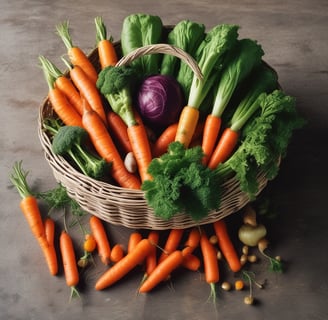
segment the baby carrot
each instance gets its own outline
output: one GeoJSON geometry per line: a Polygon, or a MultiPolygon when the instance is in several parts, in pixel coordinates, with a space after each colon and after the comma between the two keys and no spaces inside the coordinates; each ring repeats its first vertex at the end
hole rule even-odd
{"type": "Polygon", "coordinates": [[[178,126],[175,138],[175,141],[177,141],[181,143],[186,147],[188,147],[191,141],[198,123],[199,117],[199,109],[196,108],[191,106],[185,106],[182,110],[178,123],[178,126]]]}
{"type": "Polygon", "coordinates": [[[177,249],[179,245],[183,235],[184,231],[183,229],[171,229],[169,233],[161,255],[159,258],[159,263],[166,259],[170,253],[171,253],[177,249]]]}
{"type": "Polygon", "coordinates": [[[61,90],[65,95],[68,100],[71,104],[78,112],[81,116],[83,113],[82,104],[82,100],[79,92],[75,86],[70,79],[59,70],[54,63],[53,63],[48,59],[44,57],[40,57],[42,60],[42,65],[53,79],[55,87],[61,90]]]}
{"type": "Polygon", "coordinates": [[[235,131],[230,128],[226,128],[223,132],[210,158],[208,163],[208,167],[212,169],[216,168],[220,163],[222,163],[227,160],[232,153],[238,142],[239,135],[239,131],[235,131]]]}
{"type": "Polygon", "coordinates": [[[129,237],[128,246],[127,252],[129,253],[129,252],[133,251],[137,244],[142,240],[142,234],[136,231],[134,232],[132,232],[129,237]]]}
{"type": "Polygon", "coordinates": [[[120,116],[114,112],[110,110],[107,114],[107,117],[108,125],[110,133],[115,141],[117,141],[117,145],[120,150],[125,154],[126,154],[133,151],[132,150],[130,142],[127,131],[127,126],[120,116]]]}
{"type": "Polygon", "coordinates": [[[59,241],[60,241],[60,250],[62,258],[65,277],[66,283],[71,289],[71,297],[79,294],[76,288],[79,282],[79,274],[75,254],[74,248],[72,240],[70,236],[66,231],[62,231],[59,241]]]}
{"type": "Polygon", "coordinates": [[[55,228],[55,224],[54,220],[49,217],[47,217],[44,222],[44,228],[45,234],[47,241],[50,246],[54,246],[55,228]]]}
{"type": "Polygon", "coordinates": [[[184,245],[185,245],[185,250],[184,248],[186,254],[187,250],[190,254],[199,244],[200,238],[200,231],[198,227],[195,227],[190,230],[190,231],[187,239],[184,245]]]}
{"type": "Polygon", "coordinates": [[[183,259],[182,266],[187,269],[192,270],[190,271],[195,271],[199,270],[201,263],[200,259],[195,255],[190,253],[186,255],[184,253],[182,249],[183,259]]]}
{"type": "Polygon", "coordinates": [[[121,260],[124,256],[124,250],[122,245],[120,244],[115,244],[111,250],[111,254],[110,258],[113,263],[116,263],[121,260]]]}
{"type": "Polygon", "coordinates": [[[201,234],[200,245],[203,258],[203,259],[205,278],[206,282],[211,285],[211,291],[210,296],[212,296],[214,301],[216,297],[215,283],[216,284],[219,280],[220,276],[219,271],[219,267],[217,257],[217,253],[213,245],[212,245],[204,231],[203,230],[201,234]]]}
{"type": "Polygon", "coordinates": [[[173,123],[166,128],[156,140],[153,146],[152,147],[152,152],[154,157],[158,157],[167,152],[168,146],[170,143],[174,141],[176,134],[178,126],[178,123],[173,123]]]}
{"type": "Polygon", "coordinates": [[[81,67],[77,65],[71,68],[69,73],[72,80],[75,85],[79,91],[81,96],[86,99],[91,108],[98,114],[107,127],[107,119],[104,107],[101,96],[95,84],[88,78],[86,74],[81,67]]]}
{"type": "Polygon", "coordinates": [[[138,265],[142,263],[146,257],[151,251],[153,247],[149,239],[142,239],[137,245],[133,251],[127,254],[119,261],[106,271],[97,281],[95,285],[95,290],[101,290],[106,288],[112,285],[118,281],[134,268],[138,265]]]}
{"type": "Polygon", "coordinates": [[[230,238],[225,221],[221,219],[213,223],[213,225],[217,238],[219,247],[228,264],[230,268],[233,272],[238,272],[241,268],[241,263],[236,251],[230,238]]]}
{"type": "Polygon", "coordinates": [[[111,247],[104,227],[101,220],[97,217],[95,216],[91,216],[89,220],[90,227],[92,234],[95,239],[97,246],[98,254],[103,264],[108,265],[110,262],[111,247]]]}
{"type": "Polygon", "coordinates": [[[78,126],[82,126],[82,121],[81,116],[71,103],[69,101],[63,91],[56,87],[55,86],[55,79],[51,75],[48,70],[46,62],[46,58],[42,56],[39,56],[39,60],[46,80],[48,85],[48,97],[50,102],[53,109],[61,120],[67,125],[78,126]]]}
{"type": "Polygon", "coordinates": [[[150,232],[148,236],[149,241],[153,244],[153,248],[149,254],[150,255],[147,255],[145,263],[145,278],[150,275],[157,265],[157,252],[156,247],[158,243],[159,239],[159,234],[158,232],[153,230],[153,231],[150,232]]]}
{"type": "Polygon", "coordinates": [[[168,276],[183,263],[183,256],[180,250],[176,250],[169,254],[167,258],[158,264],[157,266],[141,285],[139,289],[140,294],[141,293],[145,293],[150,291],[157,285],[161,282],[167,279],[168,276]]]}
{"type": "Polygon", "coordinates": [[[208,162],[211,156],[216,143],[217,137],[220,130],[222,119],[221,121],[221,117],[218,117],[212,114],[209,114],[206,118],[205,122],[203,135],[202,142],[202,147],[204,154],[203,160],[203,164],[206,165],[208,162]]]}
{"type": "Polygon", "coordinates": [[[56,26],[57,33],[65,44],[69,58],[71,63],[75,66],[79,66],[87,75],[91,81],[95,84],[98,78],[98,73],[86,54],[78,47],[73,45],[69,30],[69,25],[68,20],[56,26]]]}
{"type": "Polygon", "coordinates": [[[96,39],[98,50],[99,61],[101,66],[101,70],[108,66],[113,66],[117,63],[118,59],[115,49],[115,48],[112,42],[111,37],[107,40],[107,29],[103,21],[102,17],[96,17],[95,19],[96,31],[96,39]]]}

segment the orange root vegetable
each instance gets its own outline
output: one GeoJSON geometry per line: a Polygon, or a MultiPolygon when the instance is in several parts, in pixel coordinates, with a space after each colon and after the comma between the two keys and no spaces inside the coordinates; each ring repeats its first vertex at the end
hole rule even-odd
{"type": "Polygon", "coordinates": [[[152,180],[151,176],[148,172],[148,167],[152,159],[151,149],[145,125],[139,122],[138,124],[127,127],[127,131],[132,150],[138,166],[138,171],[142,182],[148,180],[152,180]]]}
{"type": "Polygon", "coordinates": [[[72,80],[74,84],[80,92],[81,97],[85,98],[88,103],[92,109],[98,114],[106,126],[107,128],[107,118],[106,114],[102,100],[101,95],[96,86],[89,78],[80,66],[75,66],[71,68],[69,73],[72,80]]]}
{"type": "Polygon", "coordinates": [[[37,200],[33,195],[27,182],[27,178],[28,172],[23,170],[21,162],[16,162],[13,167],[13,172],[10,177],[11,181],[16,188],[18,192],[21,197],[20,208],[31,230],[33,235],[37,240],[40,246],[47,264],[49,271],[51,275],[56,275],[58,272],[58,264],[56,252],[53,244],[54,230],[49,230],[52,229],[47,226],[47,236],[46,234],[44,225],[42,220],[42,216],[38,205],[37,200]],[[48,238],[52,242],[48,243],[48,238]]]}
{"type": "Polygon", "coordinates": [[[132,152],[132,150],[130,142],[127,131],[127,126],[119,115],[112,111],[107,112],[107,117],[109,130],[114,140],[117,141],[118,149],[123,150],[121,151],[125,154],[132,152]]]}
{"type": "Polygon", "coordinates": [[[130,272],[134,268],[142,263],[146,257],[151,251],[153,247],[152,243],[147,239],[142,239],[137,245],[133,251],[127,254],[119,261],[106,271],[97,281],[95,285],[95,290],[102,290],[112,285],[118,281],[130,272]]]}
{"type": "Polygon", "coordinates": [[[69,58],[71,63],[75,66],[79,66],[87,75],[91,81],[95,84],[98,77],[98,73],[86,54],[82,50],[80,47],[74,46],[69,32],[69,23],[66,21],[56,26],[57,33],[65,44],[69,58]]]}
{"type": "Polygon", "coordinates": [[[177,249],[179,245],[183,235],[184,231],[183,229],[171,229],[168,236],[161,255],[159,258],[158,263],[159,263],[166,259],[170,253],[171,253],[177,249]]]}
{"type": "Polygon", "coordinates": [[[188,147],[192,139],[199,120],[199,111],[198,109],[191,106],[185,106],[182,110],[179,120],[175,140],[181,143],[186,147],[188,147]]]}
{"type": "Polygon", "coordinates": [[[221,220],[214,222],[213,225],[218,242],[218,245],[230,268],[233,272],[238,272],[241,268],[241,263],[235,248],[234,247],[229,235],[228,232],[226,224],[224,220],[221,220]]]}
{"type": "Polygon", "coordinates": [[[149,255],[146,257],[145,266],[145,277],[148,277],[153,271],[156,268],[157,264],[157,252],[156,247],[158,243],[159,239],[159,232],[155,231],[151,231],[148,236],[149,241],[153,244],[153,248],[149,255]]]}
{"type": "Polygon", "coordinates": [[[182,264],[183,267],[187,269],[192,271],[196,271],[199,270],[200,266],[201,266],[201,262],[199,258],[195,255],[193,254],[189,254],[185,255],[182,251],[183,256],[184,256],[182,264]]]}
{"type": "Polygon", "coordinates": [[[184,259],[181,251],[177,250],[167,256],[167,258],[158,264],[156,268],[153,271],[142,284],[139,289],[140,294],[141,293],[145,293],[150,291],[157,285],[161,282],[167,279],[168,276],[183,263],[183,259],[184,259]]]}
{"type": "Polygon", "coordinates": [[[47,217],[44,222],[44,229],[46,238],[49,245],[54,246],[55,228],[55,224],[54,220],[49,217],[47,217]]]}
{"type": "Polygon", "coordinates": [[[95,19],[96,31],[96,36],[98,52],[99,60],[101,68],[102,69],[103,69],[108,66],[115,66],[118,60],[114,45],[110,39],[107,39],[107,29],[101,17],[96,17],[95,19]]]}
{"type": "Polygon", "coordinates": [[[96,241],[98,254],[103,264],[107,265],[110,263],[111,249],[109,241],[107,235],[106,231],[102,222],[99,218],[95,216],[91,216],[89,220],[89,221],[91,232],[95,240],[96,241]]]}
{"type": "Polygon", "coordinates": [[[222,121],[221,118],[216,116],[212,114],[209,114],[206,119],[205,122],[202,141],[202,147],[204,154],[203,163],[205,166],[208,162],[212,154],[214,148],[216,144],[217,137],[218,137],[222,121]]]}
{"type": "Polygon", "coordinates": [[[121,260],[124,256],[124,250],[122,245],[120,244],[115,244],[111,250],[111,254],[110,258],[113,263],[116,263],[121,260]]]}
{"type": "Polygon", "coordinates": [[[70,236],[66,231],[62,231],[59,239],[60,249],[61,254],[63,263],[65,278],[67,286],[71,288],[71,297],[78,294],[76,287],[79,282],[79,275],[75,253],[73,244],[72,240],[70,236]]]}
{"type": "Polygon", "coordinates": [[[214,169],[221,163],[222,163],[228,159],[233,152],[238,142],[239,134],[239,132],[231,130],[230,128],[226,128],[223,132],[209,160],[208,165],[209,168],[214,169]]]}
{"type": "Polygon", "coordinates": [[[130,234],[128,244],[128,248],[127,252],[129,253],[134,250],[134,249],[138,243],[142,240],[142,234],[136,231],[130,234]]]}
{"type": "Polygon", "coordinates": [[[83,125],[89,135],[94,147],[100,156],[105,159],[109,163],[111,163],[111,174],[121,187],[135,189],[140,189],[141,184],[139,179],[133,174],[129,173],[125,167],[123,160],[120,155],[105,125],[99,116],[94,110],[88,110],[84,112],[82,119],[83,125]]]}

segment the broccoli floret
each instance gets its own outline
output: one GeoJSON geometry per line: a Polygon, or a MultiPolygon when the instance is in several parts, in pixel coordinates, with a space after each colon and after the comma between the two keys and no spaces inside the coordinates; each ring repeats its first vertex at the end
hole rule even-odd
{"type": "Polygon", "coordinates": [[[119,67],[109,66],[103,69],[99,74],[97,82],[97,86],[100,90],[101,93],[105,96],[108,94],[113,94],[117,93],[124,88],[131,85],[134,80],[135,80],[136,74],[134,69],[128,66],[123,65],[119,67]]]}
{"type": "Polygon", "coordinates": [[[52,130],[55,134],[52,143],[52,150],[55,154],[63,156],[69,155],[75,163],[84,174],[93,178],[98,179],[102,177],[105,173],[108,168],[108,163],[103,159],[93,154],[82,147],[85,140],[88,136],[87,132],[84,128],[77,126],[62,126],[57,129],[52,126],[52,130]]]}
{"type": "Polygon", "coordinates": [[[136,122],[133,111],[132,106],[132,97],[131,92],[137,80],[137,75],[135,71],[132,67],[123,65],[124,66],[109,66],[105,68],[99,73],[97,82],[97,86],[100,91],[108,101],[110,105],[114,112],[118,114],[124,121],[128,126],[134,125],[136,122]]]}

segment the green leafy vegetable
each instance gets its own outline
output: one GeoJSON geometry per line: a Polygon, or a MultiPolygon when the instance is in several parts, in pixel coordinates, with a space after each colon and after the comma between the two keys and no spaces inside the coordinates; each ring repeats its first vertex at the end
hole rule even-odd
{"type": "Polygon", "coordinates": [[[219,118],[220,118],[238,85],[249,75],[255,67],[259,66],[262,57],[264,53],[260,45],[257,44],[254,40],[248,39],[243,39],[238,41],[238,42],[227,61],[218,84],[213,107],[211,114],[219,118]]]}
{"type": "MultiPolygon", "coordinates": [[[[174,28],[169,32],[168,36],[167,43],[176,47],[180,48],[193,57],[195,57],[195,53],[201,42],[205,36],[205,26],[201,24],[187,20],[183,20],[174,26],[174,28]]],[[[173,76],[177,78],[178,72],[185,75],[185,71],[181,71],[189,68],[186,63],[180,60],[176,57],[172,55],[164,55],[161,66],[161,74],[173,76]]]]}
{"type": "MultiPolygon", "coordinates": [[[[163,27],[162,22],[159,16],[157,16],[140,13],[141,14],[132,14],[124,18],[121,35],[121,46],[123,55],[126,55],[140,47],[148,45],[160,43],[162,38],[162,33],[163,27]]],[[[161,56],[157,54],[153,54],[151,55],[145,55],[134,60],[131,64],[133,66],[137,69],[139,73],[145,76],[159,73],[161,56]]]]}
{"type": "Polygon", "coordinates": [[[281,90],[274,90],[271,94],[264,93],[258,98],[260,108],[251,121],[247,123],[242,131],[241,144],[232,156],[225,162],[219,165],[216,169],[221,176],[226,178],[234,174],[240,182],[241,191],[247,192],[251,199],[255,198],[258,191],[258,185],[257,176],[259,171],[263,171],[269,180],[273,179],[278,173],[280,159],[286,156],[288,146],[294,130],[301,128],[305,123],[304,119],[298,115],[295,106],[295,99],[287,95],[281,90]]]}
{"type": "Polygon", "coordinates": [[[231,130],[236,131],[240,131],[246,123],[252,116],[260,106],[259,103],[258,98],[263,92],[269,93],[276,89],[278,84],[277,80],[277,76],[276,72],[266,66],[262,64],[259,68],[258,67],[248,80],[251,84],[247,86],[247,92],[245,96],[239,104],[234,112],[230,121],[230,126],[231,130]]]}
{"type": "MultiPolygon", "coordinates": [[[[203,75],[203,80],[198,79],[196,75],[191,76],[186,73],[182,76],[186,81],[181,81],[182,77],[179,77],[179,81],[188,99],[188,105],[193,107],[198,108],[212,87],[214,81],[218,76],[218,72],[222,69],[222,65],[227,52],[236,44],[238,35],[238,26],[225,24],[220,24],[211,29],[206,35],[205,38],[201,43],[196,52],[196,59],[203,75]],[[190,83],[190,78],[193,81],[190,83]]],[[[185,71],[189,73],[193,71],[185,71]]]]}
{"type": "Polygon", "coordinates": [[[167,153],[158,158],[153,159],[149,166],[148,170],[154,180],[143,181],[142,188],[149,205],[153,208],[156,215],[166,219],[170,218],[179,212],[183,212],[191,215],[194,220],[198,220],[206,216],[210,210],[219,208],[220,202],[220,180],[216,172],[202,165],[202,161],[203,153],[200,146],[187,149],[180,142],[174,142],[169,145],[169,149],[167,153]]]}

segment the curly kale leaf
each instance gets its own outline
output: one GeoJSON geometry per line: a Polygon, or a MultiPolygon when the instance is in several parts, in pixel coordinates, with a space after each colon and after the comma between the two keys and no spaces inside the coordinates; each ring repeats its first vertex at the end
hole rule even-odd
{"type": "Polygon", "coordinates": [[[206,167],[202,163],[203,153],[201,147],[197,147],[186,149],[180,142],[174,142],[170,144],[168,152],[160,157],[153,159],[149,166],[148,170],[154,180],[143,182],[142,189],[145,193],[145,197],[157,216],[168,219],[178,213],[189,213],[194,220],[198,220],[206,216],[210,210],[217,209],[220,204],[220,200],[219,177],[216,172],[206,167]]]}

